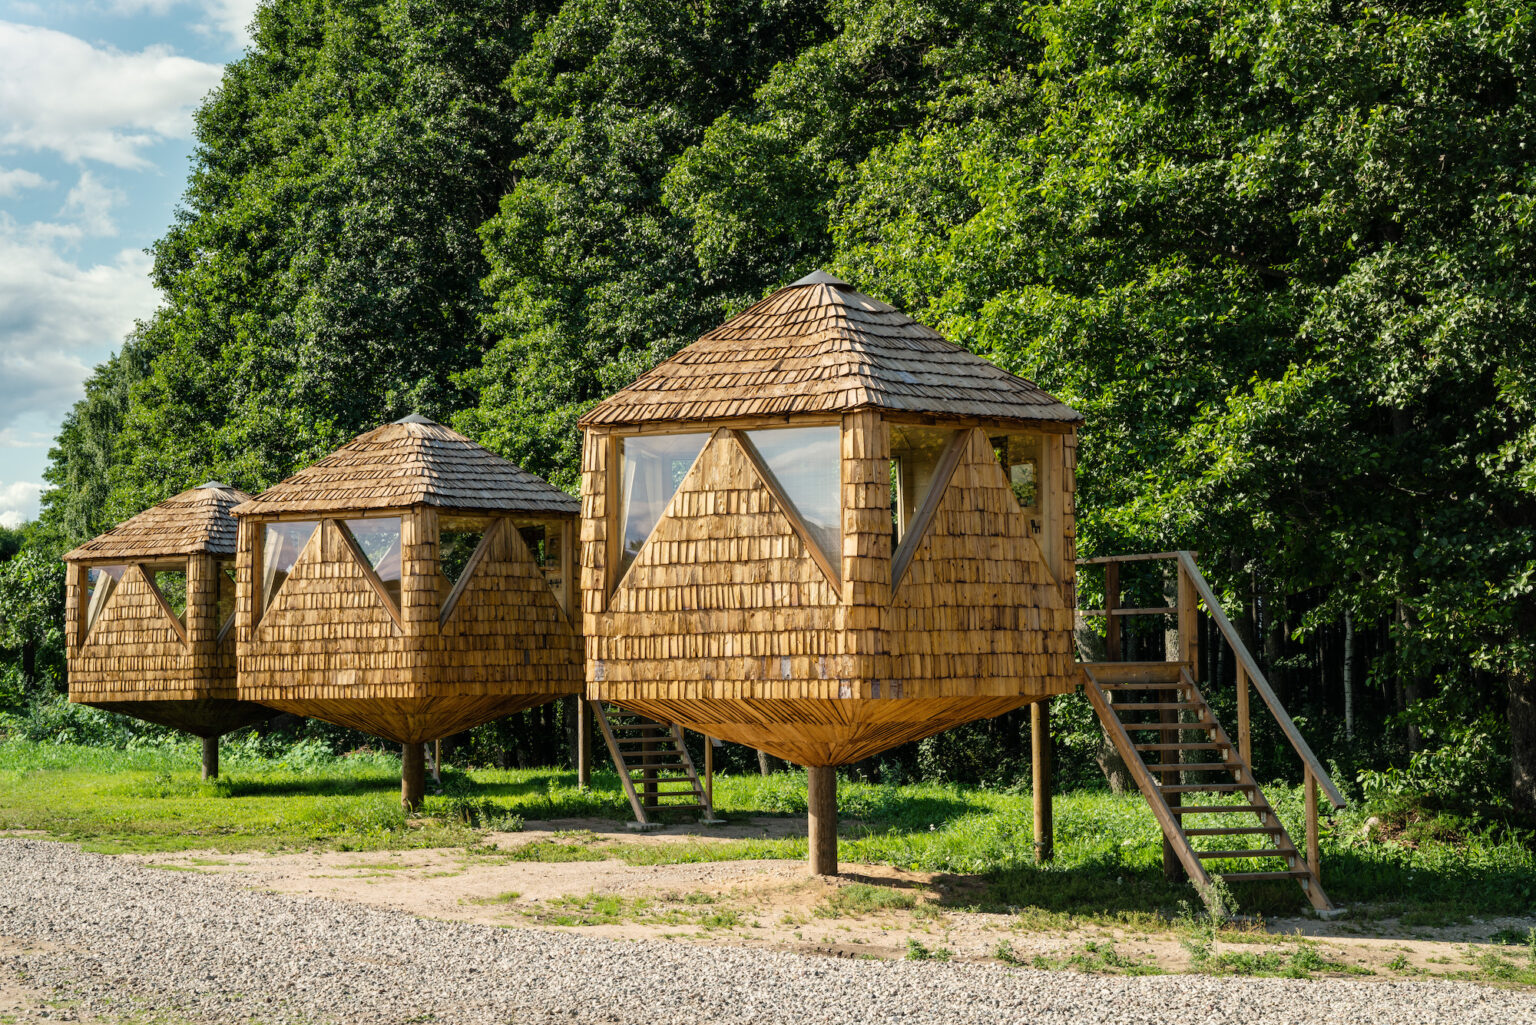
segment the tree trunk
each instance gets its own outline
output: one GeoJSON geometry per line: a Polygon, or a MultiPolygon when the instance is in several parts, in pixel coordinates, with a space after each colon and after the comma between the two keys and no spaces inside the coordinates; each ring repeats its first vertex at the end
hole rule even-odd
{"type": "MultiPolygon", "coordinates": [[[[1516,671],[1507,677],[1509,699],[1508,720],[1511,731],[1512,770],[1511,799],[1515,810],[1536,821],[1536,679],[1528,672],[1523,673],[1516,671]]],[[[1529,641],[1536,636],[1536,609],[1524,608],[1516,617],[1516,637],[1529,641]]]]}
{"type": "Polygon", "coordinates": [[[759,749],[757,753],[760,773],[763,777],[783,770],[782,760],[759,749]]]}
{"type": "Polygon", "coordinates": [[[1344,642],[1342,661],[1342,670],[1344,713],[1346,737],[1350,739],[1354,738],[1354,667],[1355,641],[1352,614],[1347,610],[1344,614],[1344,642]]]}

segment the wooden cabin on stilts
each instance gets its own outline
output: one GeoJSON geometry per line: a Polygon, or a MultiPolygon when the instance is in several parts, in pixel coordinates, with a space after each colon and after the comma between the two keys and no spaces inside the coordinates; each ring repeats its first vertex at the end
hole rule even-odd
{"type": "Polygon", "coordinates": [[[1034,385],[969,353],[892,307],[820,271],[761,300],[595,407],[584,417],[582,579],[589,698],[762,750],[808,768],[811,870],[836,874],[836,767],[976,719],[1037,703],[1037,789],[1048,795],[1044,701],[1075,688],[1079,675],[1073,651],[1075,412],[1034,385]]]}
{"type": "Polygon", "coordinates": [[[202,777],[218,776],[219,736],[276,715],[271,708],[237,698],[234,623],[236,600],[236,520],[231,510],[250,496],[213,480],[164,501],[67,553],[65,628],[70,700],[182,730],[203,738],[202,777]]]}
{"type": "Polygon", "coordinates": [[[239,518],[237,635],[240,696],[272,707],[356,728],[402,745],[402,802],[417,807],[424,794],[424,743],[581,690],[580,622],[574,608],[577,500],[448,428],[414,415],[360,435],[346,446],[234,509],[239,518]]]}

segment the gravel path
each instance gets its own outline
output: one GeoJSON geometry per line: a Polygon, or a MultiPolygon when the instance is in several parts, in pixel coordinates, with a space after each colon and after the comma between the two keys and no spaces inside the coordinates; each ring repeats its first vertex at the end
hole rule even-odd
{"type": "Polygon", "coordinates": [[[596,1022],[665,1025],[828,1023],[904,1025],[1028,1022],[1032,1025],[1265,1023],[1428,1025],[1440,1023],[1536,1023],[1536,996],[1463,984],[1158,977],[1130,978],[925,962],[848,961],[736,948],[599,940],[570,934],[447,923],[332,901],[253,892],[221,878],[158,870],[48,842],[0,839],[0,936],[32,948],[0,947],[0,973],[26,972],[29,985],[74,993],[83,1017],[132,998],[146,1009],[212,1021],[509,1023],[596,1022]]]}

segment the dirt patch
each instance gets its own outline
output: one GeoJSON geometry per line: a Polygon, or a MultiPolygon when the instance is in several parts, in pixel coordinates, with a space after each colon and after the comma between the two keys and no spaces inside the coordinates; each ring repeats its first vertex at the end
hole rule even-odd
{"type": "Polygon", "coordinates": [[[1494,934],[1523,935],[1536,918],[1467,921],[1441,928],[1403,927],[1393,919],[1371,922],[1294,919],[1254,924],[1203,947],[1175,928],[1063,923],[1061,917],[966,910],[967,879],[882,866],[848,865],[835,880],[810,877],[801,861],[757,860],[635,865],[610,855],[622,844],[632,853],[657,844],[712,844],[792,832],[801,823],[767,818],[714,829],[683,825],[639,834],[604,819],[533,822],[521,833],[493,834],[480,846],[400,852],[243,854],[191,853],[122,856],[169,870],[233,875],[252,888],[355,902],[440,919],[518,928],[545,928],[607,937],[766,947],[842,957],[928,957],[1124,973],[1187,972],[1201,956],[1225,955],[1273,970],[1395,979],[1469,976],[1492,951],[1524,964],[1525,949],[1487,945],[1494,934]]]}

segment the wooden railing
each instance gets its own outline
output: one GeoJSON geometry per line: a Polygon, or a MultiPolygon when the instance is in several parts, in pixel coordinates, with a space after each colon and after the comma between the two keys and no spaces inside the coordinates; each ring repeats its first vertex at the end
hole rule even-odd
{"type": "Polygon", "coordinates": [[[1102,557],[1078,560],[1078,567],[1102,565],[1105,571],[1105,608],[1082,611],[1083,616],[1105,616],[1109,660],[1119,661],[1122,618],[1141,615],[1176,615],[1180,640],[1179,661],[1188,663],[1191,677],[1199,680],[1198,619],[1201,603],[1231,650],[1237,662],[1237,741],[1241,760],[1251,768],[1250,686],[1256,690],[1303,765],[1308,863],[1316,870],[1318,863],[1318,793],[1320,789],[1335,810],[1345,806],[1343,796],[1279,700],[1261,669],[1221,606],[1213,590],[1196,565],[1194,551],[1179,551],[1102,557]],[[1173,561],[1177,576],[1177,604],[1164,607],[1123,607],[1119,567],[1128,562],[1173,561]]]}

